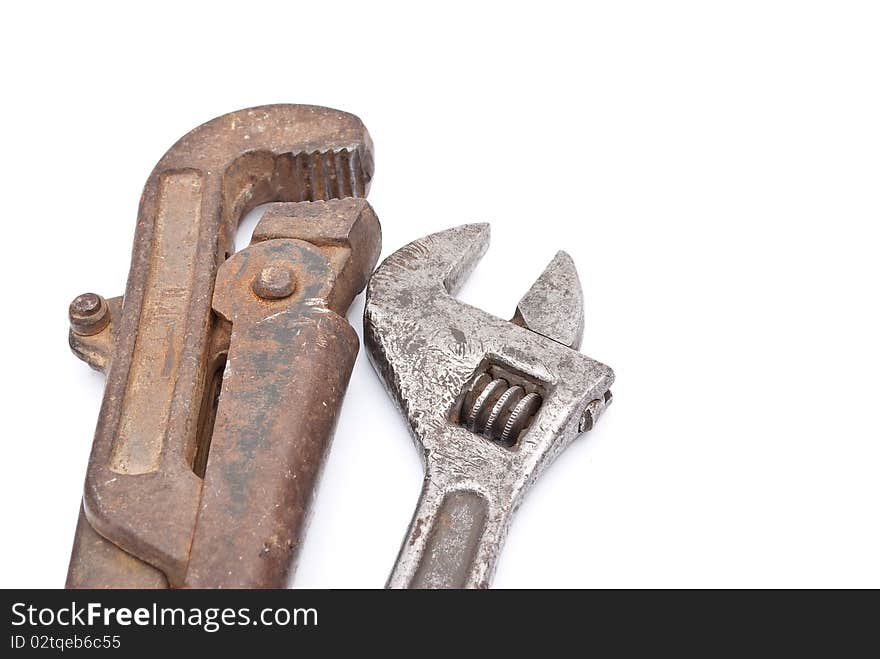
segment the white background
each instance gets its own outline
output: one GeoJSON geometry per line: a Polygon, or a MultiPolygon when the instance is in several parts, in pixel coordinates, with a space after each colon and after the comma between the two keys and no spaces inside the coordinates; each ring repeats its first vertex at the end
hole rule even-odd
{"type": "MultiPolygon", "coordinates": [[[[593,432],[577,441],[538,481],[515,520],[494,581],[497,587],[880,586],[878,272],[880,192],[880,12],[871,2],[650,2],[477,4],[263,3],[6,3],[0,27],[4,212],[2,267],[3,343],[0,586],[62,586],[104,380],[68,352],[66,309],[73,296],[88,289],[111,297],[124,291],[139,192],[155,162],[178,137],[206,120],[234,109],[274,102],[310,102],[354,112],[364,120],[376,142],[376,174],[370,199],[384,225],[384,255],[427,233],[469,221],[492,221],[493,244],[460,297],[504,318],[559,247],[573,255],[585,286],[587,321],[583,351],[616,369],[615,402],[593,432]]],[[[294,586],[382,587],[413,511],[423,474],[403,423],[362,352],[355,367],[294,586]]],[[[348,316],[359,332],[363,301],[359,297],[348,316]]],[[[236,241],[246,245],[256,217],[251,216],[236,241]]]]}

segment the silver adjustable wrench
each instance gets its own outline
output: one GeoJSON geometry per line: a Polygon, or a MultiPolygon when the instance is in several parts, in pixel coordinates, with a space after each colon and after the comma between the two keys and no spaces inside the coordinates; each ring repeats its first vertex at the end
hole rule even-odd
{"type": "Polygon", "coordinates": [[[529,487],[552,460],[581,433],[590,429],[611,400],[612,369],[578,352],[583,330],[583,297],[575,266],[568,255],[560,251],[522,299],[512,320],[502,320],[452,297],[486,251],[489,240],[489,224],[468,224],[430,235],[397,250],[382,263],[369,282],[364,321],[365,341],[371,361],[407,420],[423,458],[426,474],[418,505],[387,585],[391,588],[488,588],[513,514],[529,487]]]}

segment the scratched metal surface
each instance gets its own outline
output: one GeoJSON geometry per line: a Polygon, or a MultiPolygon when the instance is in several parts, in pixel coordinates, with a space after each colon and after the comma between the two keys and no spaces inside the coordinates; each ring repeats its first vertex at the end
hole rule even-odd
{"type": "MultiPolygon", "coordinates": [[[[489,225],[471,223],[416,240],[388,257],[374,274],[368,287],[365,311],[365,341],[370,359],[407,421],[426,468],[425,482],[415,515],[388,583],[389,587],[488,587],[511,517],[529,486],[552,460],[578,435],[590,402],[603,400],[615,377],[610,368],[553,339],[460,302],[452,297],[489,246],[489,225]],[[512,449],[472,433],[458,423],[458,407],[465,385],[488,363],[541,384],[544,400],[533,421],[512,449]]],[[[561,295],[546,286],[546,275],[571,283],[578,278],[569,259],[557,257],[520,304],[519,323],[536,316],[533,308],[543,308],[566,319],[555,336],[566,343],[579,343],[584,320],[579,284],[574,294],[561,295]]],[[[542,333],[553,334],[546,323],[548,316],[538,314],[542,333]]]]}

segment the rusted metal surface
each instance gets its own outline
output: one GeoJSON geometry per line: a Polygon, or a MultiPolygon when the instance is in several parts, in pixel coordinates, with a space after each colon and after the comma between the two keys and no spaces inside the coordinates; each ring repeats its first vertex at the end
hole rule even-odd
{"type": "Polygon", "coordinates": [[[121,549],[98,534],[90,525],[81,506],[76,530],[71,562],[67,582],[68,588],[119,588],[160,589],[168,587],[167,579],[162,572],[121,549]]]}
{"type": "Polygon", "coordinates": [[[300,541],[308,507],[357,350],[356,336],[344,320],[345,309],[363,286],[379,255],[379,222],[365,200],[336,198],[366,196],[373,169],[371,138],[355,116],[315,106],[276,105],[235,112],[202,125],[173,146],[152,172],[141,199],[130,272],[123,305],[82,295],[71,305],[71,346],[77,355],[109,375],[85,484],[84,504],[68,578],[69,587],[156,583],[153,572],[157,569],[171,585],[281,587],[300,541]],[[269,210],[255,232],[251,247],[233,256],[232,238],[240,216],[262,202],[314,202],[325,198],[332,202],[278,204],[269,210]],[[229,572],[227,549],[241,565],[241,572],[229,572]],[[106,563],[118,551],[137,558],[137,564],[122,558],[106,563]],[[221,548],[219,529],[225,525],[226,549],[221,548]],[[89,318],[103,312],[100,330],[89,318]]]}
{"type": "Polygon", "coordinates": [[[583,300],[576,269],[568,254],[560,252],[522,299],[511,322],[455,300],[453,295],[488,248],[489,228],[485,223],[457,227],[416,240],[389,256],[375,272],[368,287],[364,321],[364,339],[371,361],[407,420],[426,467],[423,491],[387,586],[395,588],[488,588],[512,517],[524,495],[543,470],[581,432],[590,429],[609,401],[614,374],[610,368],[577,352],[583,328],[583,300]]]}
{"type": "Polygon", "coordinates": [[[114,342],[115,328],[114,319],[118,319],[122,311],[123,298],[120,296],[108,299],[100,298],[106,305],[106,315],[100,331],[93,333],[78,333],[75,328],[79,328],[79,320],[75,317],[83,312],[73,308],[82,295],[72,302],[69,311],[69,317],[71,324],[69,335],[69,343],[72,350],[77,356],[98,371],[105,372],[111,359],[114,342]]]}
{"type": "Polygon", "coordinates": [[[260,241],[261,226],[255,231],[255,244],[230,258],[220,269],[214,295],[214,311],[232,323],[232,333],[188,571],[184,585],[192,587],[277,587],[284,584],[300,543],[314,487],[319,475],[358,349],[358,337],[343,316],[354,294],[362,289],[378,255],[378,221],[365,201],[348,199],[334,202],[275,207],[268,219],[290,225],[283,237],[260,241]],[[310,212],[317,206],[323,215],[351,223],[347,234],[362,233],[367,240],[355,250],[349,246],[317,245],[300,239],[297,227],[310,221],[297,211],[310,212]],[[295,288],[287,296],[262,297],[251,292],[252,282],[263,281],[266,268],[295,273],[295,288]],[[340,284],[333,264],[351,260],[356,251],[361,256],[355,265],[357,280],[345,290],[334,290],[340,284]]]}

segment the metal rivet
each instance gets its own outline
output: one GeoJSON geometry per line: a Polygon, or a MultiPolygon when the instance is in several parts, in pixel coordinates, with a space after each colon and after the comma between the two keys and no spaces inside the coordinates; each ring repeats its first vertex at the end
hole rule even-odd
{"type": "Polygon", "coordinates": [[[86,336],[96,334],[104,329],[110,322],[109,308],[104,298],[94,293],[85,293],[76,297],[69,306],[69,318],[72,330],[77,334],[86,336]]]}
{"type": "Polygon", "coordinates": [[[292,294],[295,288],[295,278],[293,272],[288,266],[281,264],[272,264],[263,268],[254,280],[252,287],[255,294],[262,298],[270,300],[286,298],[292,294]]]}

